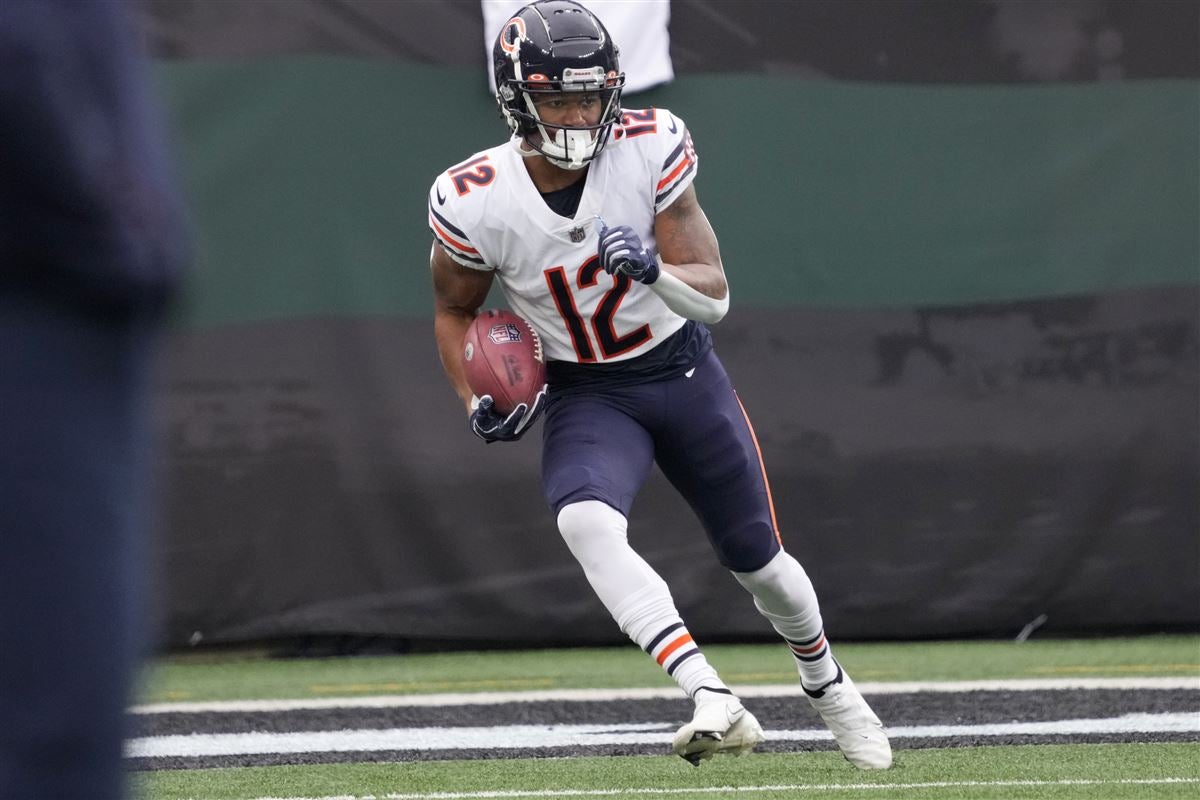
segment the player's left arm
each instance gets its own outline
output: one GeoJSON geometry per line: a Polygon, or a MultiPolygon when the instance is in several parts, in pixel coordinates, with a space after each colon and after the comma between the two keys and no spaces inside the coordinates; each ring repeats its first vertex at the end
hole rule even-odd
{"type": "Polygon", "coordinates": [[[671,309],[685,317],[711,323],[719,321],[728,309],[729,291],[716,235],[697,199],[695,188],[690,184],[674,202],[655,216],[654,229],[658,249],[660,276],[650,286],[671,309]]]}
{"type": "Polygon", "coordinates": [[[599,217],[596,221],[599,237],[597,254],[602,266],[609,274],[620,273],[647,286],[658,295],[671,310],[683,317],[708,323],[720,322],[728,309],[729,292],[715,234],[696,198],[694,188],[689,184],[671,204],[656,214],[654,224],[655,237],[658,243],[658,254],[654,254],[643,244],[637,232],[629,224],[610,227],[599,217]]]}

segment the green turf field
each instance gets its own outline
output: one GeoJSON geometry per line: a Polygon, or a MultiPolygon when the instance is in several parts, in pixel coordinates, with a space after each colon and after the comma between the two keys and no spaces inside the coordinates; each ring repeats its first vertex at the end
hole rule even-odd
{"type": "MultiPolygon", "coordinates": [[[[834,752],[758,753],[741,759],[717,758],[695,769],[674,756],[509,758],[393,763],[355,763],[216,769],[165,769],[135,774],[136,796],[147,800],[285,798],[394,798],[398,800],[469,798],[888,798],[1200,798],[1200,739],[1174,743],[1056,744],[912,749],[897,747],[895,767],[879,774],[856,771],[834,752]]],[[[165,659],[149,673],[141,700],[146,703],[235,699],[352,697],[385,694],[608,687],[662,687],[668,680],[638,650],[631,648],[411,655],[386,658],[273,660],[247,655],[200,653],[165,659]]],[[[1153,636],[1118,639],[882,644],[841,644],[837,655],[860,683],[871,681],[950,680],[1063,677],[1194,677],[1200,690],[1200,636],[1153,636]]],[[[794,679],[788,655],[780,646],[709,646],[706,651],[731,684],[780,683],[794,679]]],[[[1200,715],[1195,707],[1178,710],[1200,715]]]]}
{"type": "Polygon", "coordinates": [[[147,797],[236,799],[263,797],[381,798],[393,795],[418,798],[455,797],[503,798],[538,797],[702,798],[743,797],[765,800],[825,797],[923,800],[930,798],[1190,798],[1200,796],[1200,744],[1031,746],[901,751],[892,770],[872,775],[857,772],[834,753],[788,754],[759,754],[739,759],[716,760],[696,769],[673,757],[555,759],[288,767],[156,773],[139,782],[147,797]],[[1138,784],[1133,781],[1160,781],[1180,777],[1190,782],[1138,784]]]}
{"type": "MultiPolygon", "coordinates": [[[[147,675],[141,702],[353,696],[375,694],[665,686],[673,685],[661,670],[633,646],[626,647],[494,652],[482,659],[477,653],[416,654],[403,656],[281,660],[263,658],[261,653],[240,654],[199,652],[163,659],[147,675]]],[[[1200,636],[1148,636],[1131,638],[1028,641],[1021,643],[990,641],[837,645],[837,657],[859,681],[956,680],[1007,678],[1200,675],[1200,636]]],[[[796,679],[792,659],[785,647],[775,645],[707,645],[703,651],[729,684],[783,683],[796,679]]]]}

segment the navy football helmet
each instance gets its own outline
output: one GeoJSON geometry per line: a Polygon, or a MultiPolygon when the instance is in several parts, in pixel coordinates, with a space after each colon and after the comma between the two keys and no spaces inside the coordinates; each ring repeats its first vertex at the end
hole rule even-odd
{"type": "Polygon", "coordinates": [[[504,25],[493,47],[493,66],[497,89],[496,98],[501,112],[512,131],[528,146],[562,168],[575,170],[583,167],[601,152],[620,113],[620,96],[625,80],[619,68],[619,51],[601,22],[593,13],[572,0],[540,0],[522,8],[504,25]],[[534,101],[538,95],[561,92],[590,92],[599,95],[602,111],[598,124],[580,128],[546,124],[540,117],[534,101]]]}

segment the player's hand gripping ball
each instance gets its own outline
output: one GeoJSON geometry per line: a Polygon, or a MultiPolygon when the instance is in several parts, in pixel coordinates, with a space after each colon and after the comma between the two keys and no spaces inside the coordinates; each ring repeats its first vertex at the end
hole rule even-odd
{"type": "Polygon", "coordinates": [[[546,393],[546,376],[544,356],[540,340],[535,330],[521,317],[506,310],[486,310],[479,314],[468,329],[463,346],[463,366],[469,386],[480,402],[470,417],[472,431],[487,442],[518,440],[544,410],[546,393]]]}

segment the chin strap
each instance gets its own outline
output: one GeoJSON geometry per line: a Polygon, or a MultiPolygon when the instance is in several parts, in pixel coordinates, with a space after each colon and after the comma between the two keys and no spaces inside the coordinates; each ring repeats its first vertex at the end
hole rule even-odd
{"type": "MultiPolygon", "coordinates": [[[[589,151],[593,154],[587,158],[575,161],[538,150],[528,144],[524,137],[517,134],[510,139],[510,143],[522,157],[527,158],[542,156],[558,167],[568,170],[575,171],[585,168],[594,157],[594,149],[589,151]]],[[[559,138],[565,136],[567,142],[575,141],[577,143],[581,140],[584,147],[592,143],[591,132],[583,130],[558,130],[559,138]]],[[[550,143],[565,152],[570,149],[557,139],[550,143]]]]}
{"type": "Polygon", "coordinates": [[[510,143],[522,157],[527,158],[536,157],[542,155],[540,152],[528,146],[523,137],[518,134],[514,134],[510,140],[510,143]]]}

